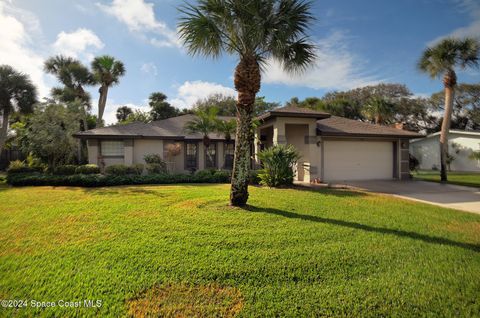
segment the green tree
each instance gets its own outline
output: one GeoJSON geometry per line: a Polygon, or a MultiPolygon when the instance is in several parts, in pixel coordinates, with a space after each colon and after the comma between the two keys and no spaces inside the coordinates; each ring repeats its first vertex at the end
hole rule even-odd
{"type": "Polygon", "coordinates": [[[117,60],[111,56],[105,55],[103,56],[95,57],[91,64],[92,69],[95,81],[98,84],[100,84],[99,93],[97,125],[101,126],[107,100],[108,91],[111,86],[119,83],[120,79],[125,73],[125,68],[122,62],[117,60]]]}
{"type": "Polygon", "coordinates": [[[130,107],[126,106],[120,106],[122,107],[118,107],[116,113],[116,117],[119,123],[127,120],[128,116],[133,113],[133,111],[130,107]]]}
{"type": "Polygon", "coordinates": [[[382,98],[376,97],[372,97],[363,108],[362,112],[365,118],[372,122],[376,124],[387,124],[391,122],[395,113],[395,104],[392,103],[382,98]]]}
{"type": "Polygon", "coordinates": [[[260,96],[262,97],[256,97],[255,101],[254,110],[254,116],[258,116],[264,113],[272,110],[276,108],[280,107],[280,104],[276,102],[270,102],[266,101],[264,96],[260,96]]]}
{"type": "Polygon", "coordinates": [[[446,183],[447,179],[448,134],[450,127],[455,89],[457,82],[456,68],[465,69],[469,67],[478,67],[478,62],[480,50],[480,44],[478,40],[471,38],[462,39],[448,38],[431,47],[427,48],[423,53],[418,65],[419,70],[428,74],[433,78],[437,78],[443,76],[443,81],[445,93],[445,110],[441,129],[440,142],[441,174],[441,181],[446,183]]]}
{"type": "Polygon", "coordinates": [[[24,114],[32,112],[34,103],[36,103],[37,95],[36,89],[28,76],[17,71],[8,65],[0,65],[0,112],[2,115],[2,125],[0,128],[0,155],[6,141],[9,124],[9,117],[16,112],[24,114]]]}
{"type": "Polygon", "coordinates": [[[234,97],[221,94],[212,94],[206,98],[199,100],[192,106],[195,111],[208,111],[209,108],[215,108],[219,111],[217,115],[222,116],[236,116],[236,101],[234,97]]]}
{"type": "Polygon", "coordinates": [[[94,84],[94,80],[92,75],[88,68],[82,64],[79,60],[61,55],[57,55],[46,60],[44,64],[44,68],[45,72],[54,75],[63,86],[64,87],[54,87],[51,92],[54,99],[61,102],[73,102],[79,99],[87,111],[91,106],[89,93],[85,91],[85,87],[94,84]]]}
{"type": "Polygon", "coordinates": [[[173,117],[178,116],[180,112],[180,110],[174,107],[169,103],[167,101],[167,96],[160,92],[153,92],[149,97],[149,105],[151,108],[150,115],[153,121],[165,119],[173,117]]]}
{"type": "Polygon", "coordinates": [[[122,124],[126,124],[134,122],[139,122],[148,123],[152,121],[151,117],[149,112],[143,111],[136,109],[133,113],[129,114],[126,120],[120,123],[122,124]]]}
{"type": "Polygon", "coordinates": [[[236,120],[234,119],[227,120],[217,119],[216,122],[215,127],[216,125],[216,131],[221,134],[223,134],[224,137],[227,142],[231,141],[231,136],[235,134],[236,130],[236,120]]]}
{"type": "Polygon", "coordinates": [[[299,0],[253,0],[249,1],[233,0],[198,0],[195,5],[187,4],[180,8],[182,15],[178,26],[180,37],[190,54],[207,56],[215,58],[225,52],[238,57],[239,61],[234,72],[234,87],[238,93],[237,108],[237,127],[234,165],[232,175],[230,202],[232,206],[244,206],[248,199],[248,183],[251,158],[250,154],[253,137],[251,128],[256,96],[261,87],[261,65],[266,66],[266,62],[270,59],[278,60],[285,70],[291,72],[299,72],[304,70],[315,61],[315,46],[308,40],[307,32],[314,19],[311,13],[311,2],[299,0]]]}
{"type": "Polygon", "coordinates": [[[29,153],[47,163],[52,170],[59,165],[74,163],[76,159],[78,147],[78,141],[72,135],[78,132],[80,127],[79,119],[84,117],[82,105],[76,102],[67,105],[61,104],[40,104],[28,119],[25,128],[17,130],[17,137],[20,148],[24,153],[29,153]]]}
{"type": "Polygon", "coordinates": [[[200,133],[203,137],[203,143],[206,148],[210,145],[210,140],[209,135],[217,130],[217,116],[218,110],[215,108],[210,108],[206,111],[196,111],[194,119],[186,123],[184,128],[185,132],[191,134],[195,134],[200,133]]]}

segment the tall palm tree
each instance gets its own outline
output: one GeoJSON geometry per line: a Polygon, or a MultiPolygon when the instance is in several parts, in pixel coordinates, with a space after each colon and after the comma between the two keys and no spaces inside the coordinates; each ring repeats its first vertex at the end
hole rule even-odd
{"type": "Polygon", "coordinates": [[[441,181],[446,183],[447,179],[448,134],[450,127],[454,96],[455,89],[457,82],[456,68],[465,69],[469,67],[479,67],[480,42],[472,38],[459,39],[451,38],[447,38],[432,47],[427,48],[424,52],[418,64],[419,70],[428,74],[433,78],[437,78],[443,75],[443,81],[445,93],[445,105],[444,116],[441,129],[440,142],[441,174],[441,181]]]}
{"type": "Polygon", "coordinates": [[[236,120],[233,119],[229,120],[224,120],[218,119],[215,124],[217,132],[224,135],[225,139],[227,142],[231,141],[231,136],[235,133],[236,129],[236,120]]]}
{"type": "Polygon", "coordinates": [[[237,106],[237,125],[236,140],[230,199],[231,206],[244,206],[248,199],[248,179],[250,162],[251,158],[250,154],[253,137],[251,128],[255,99],[261,85],[261,67],[267,67],[267,62],[272,59],[280,62],[285,70],[291,72],[301,72],[315,60],[315,46],[311,44],[307,36],[308,28],[314,19],[311,13],[311,2],[300,0],[197,0],[196,5],[187,4],[179,8],[182,16],[178,26],[180,38],[190,54],[216,58],[225,53],[237,56],[238,62],[234,74],[234,87],[238,93],[237,106]]]}
{"type": "Polygon", "coordinates": [[[203,143],[206,148],[208,148],[210,144],[209,134],[215,132],[217,127],[216,124],[216,118],[218,110],[214,108],[211,108],[205,111],[200,110],[195,113],[196,117],[190,121],[185,124],[184,130],[188,133],[192,134],[201,133],[203,137],[203,143]]]}
{"type": "Polygon", "coordinates": [[[117,60],[111,56],[105,55],[94,58],[91,64],[92,71],[96,82],[101,85],[99,89],[98,115],[97,119],[97,123],[99,126],[101,125],[106,104],[109,87],[113,85],[118,84],[120,79],[125,73],[125,68],[122,62],[117,60]]]}
{"type": "Polygon", "coordinates": [[[16,111],[23,113],[29,113],[33,111],[33,105],[37,99],[37,92],[35,87],[28,76],[17,71],[8,65],[0,65],[0,111],[2,115],[2,125],[0,128],[0,155],[6,141],[9,121],[9,116],[16,111]]]}
{"type": "Polygon", "coordinates": [[[118,122],[122,122],[127,120],[128,116],[133,113],[133,111],[130,107],[126,106],[122,106],[118,108],[117,107],[116,116],[118,122]]]}
{"type": "Polygon", "coordinates": [[[392,103],[380,97],[373,97],[367,103],[362,110],[362,114],[369,120],[374,122],[376,124],[386,124],[392,119],[395,114],[395,104],[392,103]]]}
{"type": "Polygon", "coordinates": [[[84,87],[95,84],[91,73],[79,60],[61,55],[57,55],[46,60],[44,64],[44,70],[48,73],[53,75],[65,86],[61,87],[54,87],[52,90],[53,97],[63,102],[72,102],[76,100],[79,100],[87,110],[91,107],[90,102],[90,97],[89,93],[85,91],[84,87]]]}

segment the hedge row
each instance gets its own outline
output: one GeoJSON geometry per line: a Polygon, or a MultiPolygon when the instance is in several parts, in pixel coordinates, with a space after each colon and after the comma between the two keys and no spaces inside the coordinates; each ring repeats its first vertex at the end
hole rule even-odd
{"type": "MultiPolygon", "coordinates": [[[[23,173],[9,174],[7,177],[7,183],[13,186],[65,186],[96,187],[126,185],[155,184],[193,183],[230,183],[230,173],[225,171],[201,171],[196,174],[163,174],[141,175],[123,175],[119,176],[96,174],[85,175],[81,174],[69,175],[55,175],[35,173],[23,173]]],[[[253,172],[250,180],[252,184],[258,184],[258,178],[256,172],[253,172]]]]}

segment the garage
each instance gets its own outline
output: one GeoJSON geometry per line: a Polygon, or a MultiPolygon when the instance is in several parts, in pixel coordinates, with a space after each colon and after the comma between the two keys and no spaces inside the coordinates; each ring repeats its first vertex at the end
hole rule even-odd
{"type": "Polygon", "coordinates": [[[394,143],[390,141],[380,141],[330,140],[332,141],[324,140],[324,181],[358,180],[393,179],[394,169],[394,143]]]}

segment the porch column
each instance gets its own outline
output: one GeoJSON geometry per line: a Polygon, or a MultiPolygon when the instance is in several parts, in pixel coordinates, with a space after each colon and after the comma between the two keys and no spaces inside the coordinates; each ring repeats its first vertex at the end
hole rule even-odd
{"type": "Polygon", "coordinates": [[[217,145],[216,152],[217,150],[217,159],[218,169],[223,169],[224,165],[225,158],[224,153],[224,142],[222,141],[220,141],[216,143],[217,145]]]}
{"type": "Polygon", "coordinates": [[[317,178],[320,178],[321,156],[321,147],[317,146],[317,142],[319,139],[316,134],[316,121],[308,125],[309,129],[308,136],[305,137],[305,142],[308,146],[309,156],[309,165],[308,169],[305,173],[304,182],[310,182],[317,178]]]}
{"type": "Polygon", "coordinates": [[[261,135],[260,128],[256,128],[255,130],[254,137],[254,155],[253,153],[254,160],[256,165],[259,165],[259,161],[258,154],[260,151],[261,135]]]}
{"type": "Polygon", "coordinates": [[[201,141],[197,143],[198,147],[198,170],[202,170],[205,169],[205,147],[202,141],[201,141]]]}
{"type": "Polygon", "coordinates": [[[273,126],[273,145],[286,144],[286,139],[285,122],[283,118],[279,117],[280,118],[276,118],[276,121],[273,126]]]}
{"type": "Polygon", "coordinates": [[[126,139],[128,140],[124,140],[124,164],[127,165],[132,165],[133,163],[133,142],[135,142],[131,139],[126,139]]]}

